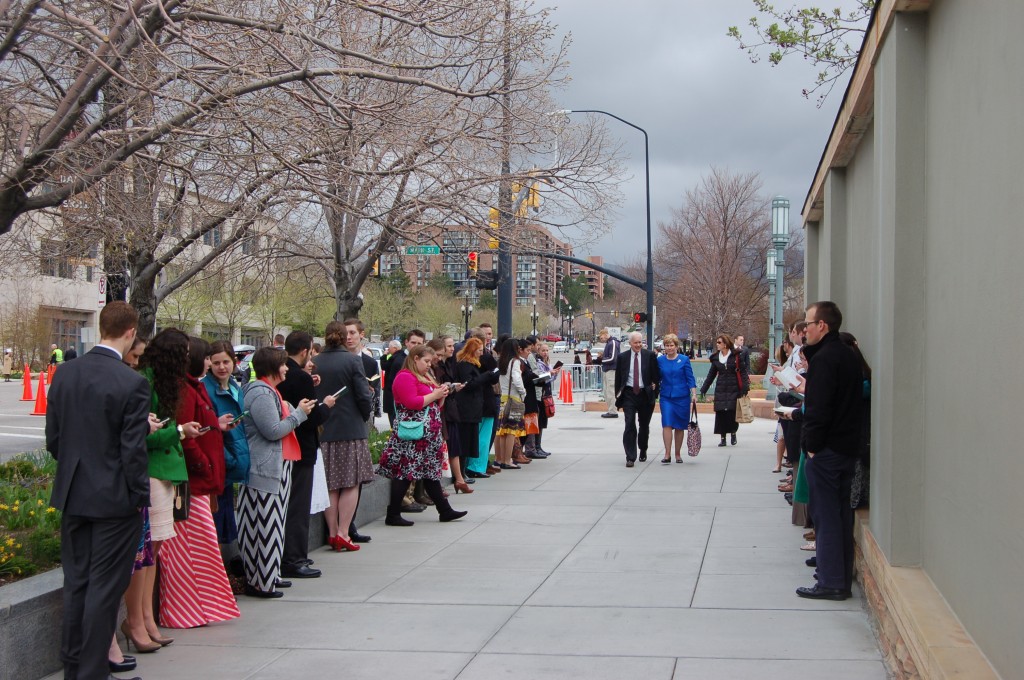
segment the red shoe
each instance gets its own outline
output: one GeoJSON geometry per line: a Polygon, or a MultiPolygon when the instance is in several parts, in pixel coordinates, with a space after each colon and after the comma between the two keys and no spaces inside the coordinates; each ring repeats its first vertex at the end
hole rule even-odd
{"type": "Polygon", "coordinates": [[[344,550],[349,551],[356,551],[360,550],[360,546],[343,538],[340,535],[335,537],[335,550],[340,551],[344,550]]]}

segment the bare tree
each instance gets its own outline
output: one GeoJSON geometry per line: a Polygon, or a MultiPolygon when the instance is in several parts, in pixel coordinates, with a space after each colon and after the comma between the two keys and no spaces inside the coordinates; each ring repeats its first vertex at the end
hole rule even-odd
{"type": "Polygon", "coordinates": [[[672,222],[659,224],[662,245],[656,255],[656,267],[665,286],[662,305],[669,316],[694,322],[705,337],[713,333],[757,329],[761,321],[767,318],[767,283],[764,275],[765,255],[770,243],[770,201],[760,194],[761,180],[756,173],[734,175],[725,170],[713,168],[696,188],[687,191],[683,207],[673,211],[672,222]]]}

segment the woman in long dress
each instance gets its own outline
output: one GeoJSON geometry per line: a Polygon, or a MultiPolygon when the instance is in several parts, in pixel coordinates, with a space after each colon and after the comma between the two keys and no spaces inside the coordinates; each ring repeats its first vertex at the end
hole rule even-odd
{"type": "Polygon", "coordinates": [[[192,628],[239,617],[240,613],[225,571],[212,513],[225,486],[225,463],[223,431],[237,426],[234,417],[228,413],[219,417],[201,380],[210,368],[210,346],[204,339],[189,338],[189,367],[183,383],[177,409],[177,419],[182,422],[197,421],[206,431],[198,437],[182,441],[189,480],[190,498],[188,519],[175,523],[175,536],[166,542],[160,555],[161,568],[160,585],[160,617],[162,625],[173,628],[192,628]]]}

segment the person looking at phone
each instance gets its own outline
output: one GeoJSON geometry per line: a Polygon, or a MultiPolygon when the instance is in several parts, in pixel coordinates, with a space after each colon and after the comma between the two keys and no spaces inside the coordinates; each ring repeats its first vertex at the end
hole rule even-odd
{"type": "MultiPolygon", "coordinates": [[[[295,429],[302,458],[293,462],[291,485],[285,520],[283,555],[281,573],[284,578],[318,578],[322,571],[311,567],[308,555],[310,511],[313,490],[314,470],[320,445],[318,431],[321,425],[326,422],[335,403],[335,397],[327,396],[309,412],[309,418],[295,429]]],[[[304,331],[293,331],[284,339],[288,370],[284,379],[278,386],[278,393],[296,409],[303,399],[316,400],[316,389],[312,375],[304,370],[310,357],[312,345],[312,336],[304,331]]]]}
{"type": "Polygon", "coordinates": [[[258,378],[244,387],[244,405],[249,414],[246,424],[246,433],[251,462],[248,480],[241,488],[239,504],[239,540],[246,580],[245,595],[263,598],[277,598],[282,596],[278,586],[284,539],[285,516],[291,485],[292,464],[301,458],[301,448],[293,430],[307,420],[315,404],[313,400],[303,398],[293,410],[276,389],[289,372],[285,350],[265,347],[255,351],[252,364],[258,378]]]}
{"type": "Polygon", "coordinates": [[[316,371],[322,377],[315,394],[323,401],[344,388],[323,426],[320,441],[330,503],[325,513],[328,530],[328,543],[337,551],[355,551],[360,548],[352,539],[351,530],[359,495],[359,485],[373,480],[374,476],[368,441],[367,421],[371,414],[372,398],[360,356],[347,349],[347,343],[357,344],[359,333],[357,323],[331,321],[325,329],[325,350],[315,358],[316,371]]]}
{"type": "Polygon", "coordinates": [[[240,616],[222,560],[213,516],[219,495],[225,486],[225,464],[223,432],[233,425],[234,417],[230,414],[218,415],[201,380],[210,368],[210,344],[201,338],[189,337],[188,370],[181,384],[176,416],[179,421],[192,421],[200,424],[200,436],[182,441],[188,476],[190,496],[188,518],[175,524],[176,535],[166,542],[161,555],[160,621],[166,628],[194,628],[240,616]]]}

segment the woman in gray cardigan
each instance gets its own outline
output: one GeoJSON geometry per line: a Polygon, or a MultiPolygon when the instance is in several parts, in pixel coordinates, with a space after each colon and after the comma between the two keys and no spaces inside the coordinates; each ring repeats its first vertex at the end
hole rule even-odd
{"type": "Polygon", "coordinates": [[[249,419],[245,426],[250,455],[249,481],[241,488],[239,500],[239,543],[246,577],[245,594],[256,597],[269,598],[280,597],[284,594],[277,590],[283,549],[285,512],[290,489],[292,461],[302,458],[293,429],[306,420],[316,401],[307,399],[300,401],[296,409],[290,410],[276,389],[287,372],[287,354],[282,350],[265,347],[256,351],[251,363],[257,379],[244,387],[244,407],[249,419]]]}

